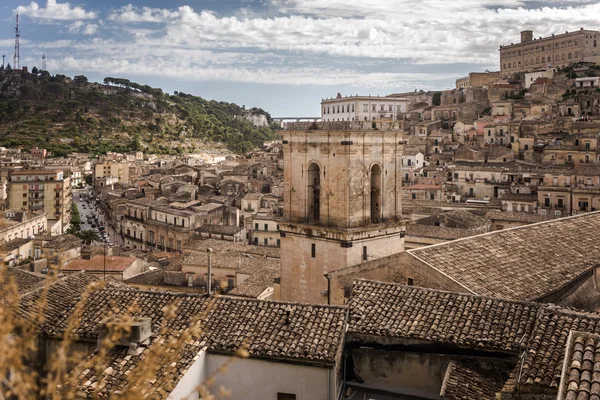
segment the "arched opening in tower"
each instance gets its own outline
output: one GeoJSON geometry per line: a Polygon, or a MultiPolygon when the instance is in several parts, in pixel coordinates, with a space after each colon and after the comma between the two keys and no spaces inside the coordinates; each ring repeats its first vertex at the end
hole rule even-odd
{"type": "Polygon", "coordinates": [[[320,219],[320,167],[315,163],[311,163],[308,169],[308,188],[307,192],[308,200],[308,222],[318,222],[320,219]]]}
{"type": "Polygon", "coordinates": [[[381,168],[378,164],[372,165],[370,176],[370,186],[371,190],[370,194],[371,214],[371,223],[381,223],[381,197],[382,193],[381,188],[382,184],[381,180],[382,180],[381,168]]]}

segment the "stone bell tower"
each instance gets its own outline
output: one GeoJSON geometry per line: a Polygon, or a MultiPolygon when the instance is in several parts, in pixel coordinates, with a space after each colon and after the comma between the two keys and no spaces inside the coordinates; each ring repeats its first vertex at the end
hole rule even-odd
{"type": "Polygon", "coordinates": [[[343,124],[327,123],[311,126],[311,130],[292,130],[283,132],[284,162],[284,222],[280,224],[281,238],[281,299],[285,301],[328,303],[328,283],[325,273],[355,265],[404,251],[404,224],[401,219],[401,173],[403,142],[402,132],[397,130],[365,129],[362,123],[343,124]],[[334,130],[337,125],[343,126],[347,130],[334,130]],[[347,129],[353,126],[362,129],[358,130],[347,129]]]}

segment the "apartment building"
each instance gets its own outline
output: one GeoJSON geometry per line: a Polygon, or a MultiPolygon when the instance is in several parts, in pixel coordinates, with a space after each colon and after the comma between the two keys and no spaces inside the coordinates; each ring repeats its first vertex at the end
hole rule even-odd
{"type": "Polygon", "coordinates": [[[251,228],[250,237],[250,244],[261,246],[274,247],[280,247],[280,239],[279,226],[281,218],[270,214],[259,213],[253,217],[250,224],[251,228]]]}
{"type": "Polygon", "coordinates": [[[117,178],[119,183],[124,183],[129,182],[129,163],[113,163],[107,162],[105,163],[99,163],[95,165],[94,174],[95,178],[117,178]]]}
{"type": "Polygon", "coordinates": [[[61,224],[61,231],[64,232],[69,226],[71,217],[70,213],[72,200],[70,178],[65,176],[63,171],[39,169],[25,169],[12,172],[9,183],[9,209],[31,212],[41,212],[46,213],[50,224],[54,220],[59,220],[61,224]]]}
{"type": "Polygon", "coordinates": [[[8,210],[0,214],[0,243],[10,242],[12,240],[19,238],[28,238],[34,235],[45,232],[47,229],[47,218],[46,213],[42,212],[33,213],[20,211],[8,210]]]}

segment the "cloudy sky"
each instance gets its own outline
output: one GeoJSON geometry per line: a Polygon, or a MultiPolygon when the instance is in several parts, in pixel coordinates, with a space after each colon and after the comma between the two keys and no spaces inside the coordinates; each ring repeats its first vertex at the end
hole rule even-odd
{"type": "Polygon", "coordinates": [[[14,15],[21,14],[21,65],[40,67],[42,53],[47,55],[49,72],[70,75],[82,74],[100,82],[105,76],[123,77],[172,92],[178,90],[208,98],[235,102],[241,105],[262,107],[276,116],[318,116],[320,98],[344,94],[386,94],[417,89],[442,89],[452,87],[455,79],[472,71],[498,70],[498,45],[518,41],[520,30],[532,29],[537,37],[581,28],[600,29],[600,0],[416,0],[82,0],[70,3],[59,0],[0,0],[0,50],[11,63],[14,50],[14,15]]]}

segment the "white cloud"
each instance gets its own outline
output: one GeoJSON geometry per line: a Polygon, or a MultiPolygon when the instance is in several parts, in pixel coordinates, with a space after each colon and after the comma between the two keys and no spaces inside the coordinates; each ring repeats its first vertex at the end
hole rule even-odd
{"type": "Polygon", "coordinates": [[[83,34],[88,35],[94,35],[97,31],[99,26],[96,24],[87,24],[83,31],[83,34]]]}
{"type": "Polygon", "coordinates": [[[72,7],[70,3],[59,3],[55,0],[48,0],[45,8],[40,7],[38,3],[32,2],[27,6],[18,6],[14,11],[15,14],[26,15],[30,17],[48,20],[79,20],[94,19],[97,15],[91,11],[89,12],[79,6],[72,7]]]}
{"type": "MultiPolygon", "coordinates": [[[[408,59],[415,63],[470,63],[489,64],[496,61],[498,45],[518,40],[520,27],[531,29],[537,34],[547,35],[554,32],[577,29],[581,26],[595,27],[595,15],[600,15],[600,3],[585,0],[568,2],[573,6],[530,9],[522,7],[528,3],[524,0],[502,0],[502,8],[496,8],[501,0],[464,0],[457,2],[442,0],[422,0],[418,2],[403,0],[332,0],[325,2],[318,0],[272,0],[275,5],[286,11],[287,15],[272,18],[248,17],[220,17],[207,10],[198,12],[186,5],[175,10],[140,8],[129,5],[112,14],[111,20],[123,22],[152,22],[165,24],[166,36],[157,39],[155,34],[153,44],[194,48],[243,48],[258,51],[283,51],[349,57],[408,59]]],[[[559,3],[548,0],[549,5],[559,3]]]]}
{"type": "Polygon", "coordinates": [[[128,5],[115,10],[111,12],[108,18],[110,20],[128,23],[133,23],[152,22],[157,23],[166,22],[177,18],[178,12],[165,9],[161,9],[145,7],[139,8],[140,7],[135,7],[131,4],[128,5]]]}
{"type": "Polygon", "coordinates": [[[199,68],[187,62],[172,65],[167,58],[147,58],[136,61],[118,58],[107,59],[103,57],[81,58],[68,57],[53,61],[51,66],[56,70],[67,71],[80,71],[102,73],[109,71],[113,74],[132,74],[150,76],[160,75],[160,77],[202,82],[207,81],[228,81],[246,83],[255,83],[299,85],[356,86],[378,88],[382,88],[394,86],[413,86],[427,89],[436,87],[437,83],[455,78],[455,74],[431,74],[387,73],[383,72],[373,73],[367,73],[351,70],[342,70],[327,68],[306,68],[272,67],[254,69],[242,67],[207,67],[199,68]]]}
{"type": "MultiPolygon", "coordinates": [[[[54,67],[63,72],[72,71],[154,76],[195,81],[213,80],[257,83],[326,85],[372,87],[416,87],[425,89],[439,87],[468,71],[461,70],[458,64],[474,64],[477,71],[498,68],[498,45],[518,42],[520,29],[533,29],[536,36],[598,26],[595,16],[600,15],[600,2],[588,0],[546,1],[547,8],[527,8],[531,3],[526,0],[502,0],[421,0],[417,2],[403,0],[270,0],[279,12],[268,11],[272,17],[252,11],[237,11],[234,16],[222,16],[206,10],[195,10],[188,6],[171,9],[160,9],[128,5],[108,13],[109,28],[102,31],[103,35],[89,40],[72,40],[30,45],[40,50],[52,49],[54,67]],[[410,68],[429,71],[462,71],[457,73],[400,73],[410,68]]],[[[88,24],[81,18],[68,25],[73,32],[95,35],[102,22],[88,24]]]]}
{"type": "Polygon", "coordinates": [[[78,33],[84,25],[84,22],[82,21],[76,21],[68,27],[68,31],[71,33],[78,33]]]}

